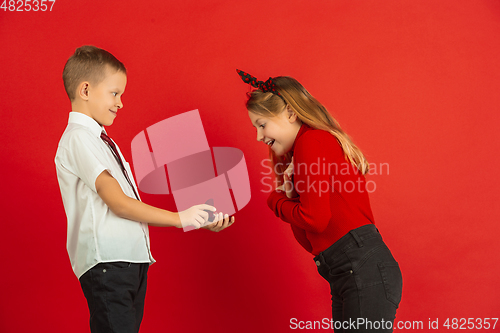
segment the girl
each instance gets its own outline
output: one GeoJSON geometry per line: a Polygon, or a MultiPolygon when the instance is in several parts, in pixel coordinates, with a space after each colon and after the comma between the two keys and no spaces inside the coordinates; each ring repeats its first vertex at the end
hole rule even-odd
{"type": "Polygon", "coordinates": [[[364,156],[325,108],[297,81],[290,77],[269,78],[266,82],[259,81],[251,75],[238,70],[243,81],[257,88],[249,93],[246,105],[251,122],[257,129],[257,140],[269,146],[271,160],[278,186],[269,196],[267,203],[275,215],[290,225],[295,238],[306,250],[314,255],[314,260],[320,275],[329,282],[331,290],[333,327],[336,332],[391,332],[402,291],[402,277],[399,267],[375,226],[367,192],[365,186],[365,175],[370,168],[364,156]]]}

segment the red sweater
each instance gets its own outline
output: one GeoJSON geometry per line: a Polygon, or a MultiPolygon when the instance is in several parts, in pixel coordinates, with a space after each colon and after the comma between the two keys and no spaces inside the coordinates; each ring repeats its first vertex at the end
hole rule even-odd
{"type": "Polygon", "coordinates": [[[290,224],[294,235],[298,242],[308,251],[316,255],[326,249],[351,230],[367,224],[374,223],[374,220],[365,186],[365,178],[344,156],[344,152],[335,137],[326,131],[314,129],[303,123],[298,133],[292,147],[294,159],[294,187],[300,196],[289,200],[284,192],[273,191],[270,195],[267,202],[277,217],[290,224]]]}

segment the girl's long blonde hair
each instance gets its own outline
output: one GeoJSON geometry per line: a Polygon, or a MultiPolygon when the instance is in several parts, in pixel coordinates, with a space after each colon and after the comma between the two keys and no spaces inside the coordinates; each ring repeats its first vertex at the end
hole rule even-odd
{"type": "MultiPolygon", "coordinates": [[[[266,117],[273,117],[278,115],[285,109],[287,105],[294,111],[302,122],[313,128],[324,130],[330,133],[337,139],[343,150],[346,159],[364,175],[369,172],[369,164],[360,149],[355,145],[351,139],[341,128],[339,124],[330,114],[325,107],[314,98],[298,81],[291,77],[281,76],[273,79],[277,90],[281,96],[268,92],[265,93],[258,89],[248,93],[248,100],[246,104],[247,110],[253,113],[266,117]]],[[[275,175],[281,175],[291,161],[292,153],[287,153],[280,159],[269,147],[270,153],[270,157],[275,175]]],[[[276,177],[278,184],[282,184],[282,177],[276,177]]]]}

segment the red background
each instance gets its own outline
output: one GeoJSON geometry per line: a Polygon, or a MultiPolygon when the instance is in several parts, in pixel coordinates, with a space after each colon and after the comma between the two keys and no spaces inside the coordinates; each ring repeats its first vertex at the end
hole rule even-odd
{"type": "MultiPolygon", "coordinates": [[[[128,67],[128,85],[123,99],[125,107],[108,131],[131,161],[130,142],[138,132],[167,117],[198,108],[211,146],[234,146],[244,151],[251,180],[252,200],[236,217],[236,224],[222,234],[151,228],[152,250],[157,262],[150,270],[145,314],[141,332],[289,332],[289,319],[316,320],[331,316],[328,285],[317,273],[311,256],[296,243],[288,226],[275,218],[266,206],[261,161],[267,157],[267,148],[256,140],[244,107],[246,87],[234,71],[237,67],[266,80],[268,76],[289,75],[298,79],[337,119],[374,164],[389,163],[390,171],[368,177],[378,185],[371,198],[376,223],[401,266],[404,278],[403,298],[397,316],[398,321],[424,321],[451,318],[499,317],[499,213],[498,192],[500,76],[500,5],[498,1],[431,0],[199,1],[57,1],[51,12],[0,12],[0,109],[2,121],[1,165],[2,183],[0,252],[2,257],[0,320],[0,332],[88,332],[88,309],[66,253],[66,222],[53,162],[57,144],[67,122],[70,107],[60,78],[66,59],[81,45],[92,44],[109,50],[128,67]]],[[[167,196],[142,195],[146,202],[173,210],[171,199],[167,196]]]]}

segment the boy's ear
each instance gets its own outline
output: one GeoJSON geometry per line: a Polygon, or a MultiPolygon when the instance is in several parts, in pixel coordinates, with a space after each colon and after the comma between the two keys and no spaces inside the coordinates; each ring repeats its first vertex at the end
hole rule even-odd
{"type": "Polygon", "coordinates": [[[89,82],[83,81],[78,87],[77,93],[78,97],[84,100],[88,100],[89,96],[89,82]]]}

